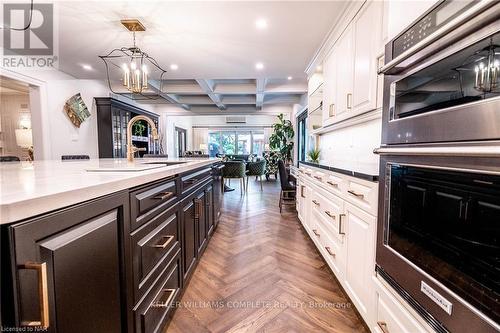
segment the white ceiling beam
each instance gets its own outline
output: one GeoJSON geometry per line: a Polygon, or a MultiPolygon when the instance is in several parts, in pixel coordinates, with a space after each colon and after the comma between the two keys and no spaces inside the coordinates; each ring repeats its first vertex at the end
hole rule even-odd
{"type": "Polygon", "coordinates": [[[215,92],[214,94],[213,86],[213,82],[212,80],[200,79],[196,79],[197,82],[200,87],[210,98],[217,106],[220,110],[224,110],[227,108],[226,107],[222,102],[219,96],[215,92]]]}
{"type": "Polygon", "coordinates": [[[159,87],[160,87],[159,82],[155,80],[150,80],[148,81],[149,85],[149,89],[150,88],[156,92],[164,99],[169,102],[169,103],[178,105],[182,107],[182,108],[186,110],[190,110],[190,106],[186,104],[180,103],[176,96],[172,94],[168,94],[161,91],[159,87]]]}
{"type": "Polygon", "coordinates": [[[266,83],[267,80],[263,78],[260,78],[256,80],[256,108],[260,110],[262,108],[264,101],[265,94],[264,94],[266,83]]]}

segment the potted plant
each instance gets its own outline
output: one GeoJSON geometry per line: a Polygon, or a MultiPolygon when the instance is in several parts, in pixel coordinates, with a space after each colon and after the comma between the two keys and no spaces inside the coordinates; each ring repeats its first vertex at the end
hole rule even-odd
{"type": "Polygon", "coordinates": [[[310,162],[314,163],[319,164],[320,154],[321,153],[319,149],[311,149],[307,154],[307,156],[310,162]]]}
{"type": "Polygon", "coordinates": [[[280,114],[278,117],[278,122],[273,125],[273,132],[269,139],[270,148],[273,150],[277,150],[284,159],[286,163],[290,163],[292,159],[292,155],[294,144],[293,140],[294,132],[292,124],[290,120],[284,119],[284,114],[280,114]]]}

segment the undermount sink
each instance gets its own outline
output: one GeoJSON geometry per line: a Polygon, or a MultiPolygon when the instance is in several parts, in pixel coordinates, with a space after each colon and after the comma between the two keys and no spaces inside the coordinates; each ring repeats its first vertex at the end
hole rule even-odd
{"type": "Polygon", "coordinates": [[[89,172],[133,172],[144,171],[164,167],[186,163],[188,163],[184,161],[151,161],[147,162],[126,163],[112,164],[107,164],[96,167],[87,168],[86,171],[89,172]]]}
{"type": "Polygon", "coordinates": [[[152,161],[150,162],[144,162],[140,164],[151,165],[163,165],[167,166],[181,164],[188,163],[184,161],[152,161]]]}

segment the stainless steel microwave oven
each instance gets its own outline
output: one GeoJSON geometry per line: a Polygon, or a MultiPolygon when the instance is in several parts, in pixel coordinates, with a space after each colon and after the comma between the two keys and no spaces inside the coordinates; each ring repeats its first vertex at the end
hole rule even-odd
{"type": "Polygon", "coordinates": [[[407,29],[386,45],[385,64],[381,71],[384,75],[383,130],[382,145],[472,141],[500,140],[500,1],[463,1],[442,1],[407,29]]]}

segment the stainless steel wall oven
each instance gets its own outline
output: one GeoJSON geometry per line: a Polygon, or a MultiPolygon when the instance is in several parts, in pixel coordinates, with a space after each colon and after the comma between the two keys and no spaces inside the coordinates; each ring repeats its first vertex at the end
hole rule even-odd
{"type": "Polygon", "coordinates": [[[437,332],[500,332],[500,1],[454,1],[439,2],[409,27],[386,45],[385,64],[381,71],[384,75],[384,93],[382,147],[376,151],[380,154],[380,178],[376,268],[378,276],[386,280],[437,332]]]}

